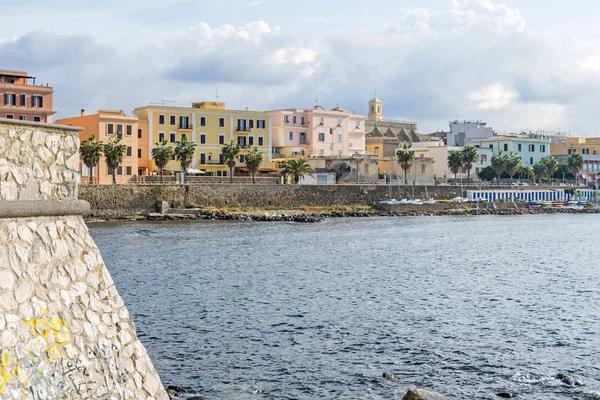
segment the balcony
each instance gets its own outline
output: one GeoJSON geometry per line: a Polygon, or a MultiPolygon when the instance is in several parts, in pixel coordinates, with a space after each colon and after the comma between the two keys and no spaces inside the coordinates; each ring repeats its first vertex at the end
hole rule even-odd
{"type": "Polygon", "coordinates": [[[307,140],[306,139],[304,140],[301,139],[299,142],[299,145],[307,145],[309,144],[307,140]]]}
{"type": "Polygon", "coordinates": [[[249,126],[243,127],[238,126],[237,128],[236,126],[236,132],[243,133],[250,133],[253,128],[247,127],[249,126]]]}
{"type": "Polygon", "coordinates": [[[193,128],[193,124],[178,124],[177,127],[177,129],[182,130],[192,130],[193,128]]]}
{"type": "Polygon", "coordinates": [[[198,164],[199,166],[206,165],[225,165],[225,163],[218,160],[206,160],[203,164],[200,159],[198,164]]]}

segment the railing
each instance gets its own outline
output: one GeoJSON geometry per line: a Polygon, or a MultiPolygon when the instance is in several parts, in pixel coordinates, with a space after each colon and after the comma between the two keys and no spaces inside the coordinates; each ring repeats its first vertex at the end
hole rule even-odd
{"type": "Polygon", "coordinates": [[[182,129],[189,130],[193,129],[193,124],[178,124],[177,127],[177,129],[182,129]]]}
{"type": "Polygon", "coordinates": [[[308,141],[306,140],[300,140],[299,143],[301,145],[308,145],[308,141]]]}

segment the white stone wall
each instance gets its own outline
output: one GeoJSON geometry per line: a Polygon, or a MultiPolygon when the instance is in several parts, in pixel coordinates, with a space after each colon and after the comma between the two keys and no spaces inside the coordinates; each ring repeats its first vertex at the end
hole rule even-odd
{"type": "MultiPolygon", "coordinates": [[[[137,337],[134,325],[82,217],[65,215],[49,217],[0,218],[0,399],[169,399],[144,347],[137,337]]],[[[73,178],[77,168],[78,144],[76,131],[37,124],[23,124],[0,121],[0,211],[18,207],[20,200],[75,200],[76,188],[73,178]]],[[[49,203],[40,201],[35,213],[41,216],[49,203]]]]}
{"type": "Polygon", "coordinates": [[[73,130],[65,131],[58,128],[53,128],[14,123],[0,123],[0,200],[41,200],[74,199],[77,195],[77,180],[79,161],[79,141],[77,132],[73,130]]]}

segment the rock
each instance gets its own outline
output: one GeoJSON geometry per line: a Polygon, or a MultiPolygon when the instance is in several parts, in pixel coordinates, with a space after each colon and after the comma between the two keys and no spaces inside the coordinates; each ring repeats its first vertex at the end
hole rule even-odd
{"type": "Polygon", "coordinates": [[[426,390],[418,389],[409,390],[403,398],[402,400],[447,400],[446,397],[438,393],[426,390]]]}
{"type": "Polygon", "coordinates": [[[508,392],[502,392],[495,394],[499,397],[504,398],[516,398],[517,396],[517,394],[516,393],[508,392]]]}
{"type": "Polygon", "coordinates": [[[567,374],[568,373],[560,373],[555,376],[555,379],[559,380],[566,385],[571,386],[584,386],[584,384],[582,380],[579,376],[567,374]]]}
{"type": "Polygon", "coordinates": [[[383,378],[390,381],[394,381],[398,379],[398,376],[392,373],[385,372],[382,374],[382,378],[383,378]]]}
{"type": "Polygon", "coordinates": [[[168,394],[170,399],[177,399],[181,398],[182,395],[188,393],[185,389],[179,387],[174,385],[170,385],[166,388],[167,394],[168,394]]]}

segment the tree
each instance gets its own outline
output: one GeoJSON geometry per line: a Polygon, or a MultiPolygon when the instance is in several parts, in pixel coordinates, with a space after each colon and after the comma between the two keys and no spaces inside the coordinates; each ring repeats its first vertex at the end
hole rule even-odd
{"type": "Polygon", "coordinates": [[[462,163],[463,167],[467,169],[468,178],[467,183],[470,184],[470,173],[474,163],[477,161],[478,154],[476,148],[469,145],[464,147],[461,153],[462,163]]]}
{"type": "Polygon", "coordinates": [[[463,160],[462,155],[460,151],[453,151],[449,153],[448,158],[448,166],[454,175],[455,184],[457,184],[457,174],[461,169],[463,165],[463,160]]]}
{"type": "Polygon", "coordinates": [[[483,181],[492,181],[496,176],[495,170],[492,166],[488,166],[480,171],[478,177],[483,181]]]}
{"type": "Polygon", "coordinates": [[[505,172],[509,175],[512,185],[514,176],[521,166],[521,159],[515,152],[511,152],[503,155],[505,166],[505,172]]]}
{"type": "Polygon", "coordinates": [[[118,137],[113,139],[108,143],[103,145],[103,150],[106,160],[108,167],[112,172],[113,184],[117,183],[116,179],[116,175],[117,169],[122,162],[124,156],[127,149],[126,145],[120,143],[121,139],[118,137]]]}
{"type": "Polygon", "coordinates": [[[499,151],[498,153],[492,156],[491,161],[491,165],[495,172],[498,180],[498,183],[500,183],[502,173],[505,171],[505,160],[503,156],[502,151],[499,151]]]}
{"type": "Polygon", "coordinates": [[[172,159],[173,155],[173,147],[169,146],[166,140],[160,143],[156,143],[154,148],[152,150],[152,158],[154,162],[159,169],[160,173],[160,180],[163,184],[164,173],[164,169],[168,162],[172,159]]]}
{"type": "Polygon", "coordinates": [[[80,149],[81,158],[83,162],[89,170],[89,183],[93,185],[93,170],[100,160],[102,155],[103,150],[103,146],[102,142],[96,141],[95,134],[93,134],[87,139],[82,141],[80,149]]]}
{"type": "Polygon", "coordinates": [[[405,183],[406,185],[408,183],[407,178],[407,172],[411,167],[414,161],[415,157],[415,151],[411,150],[412,144],[404,144],[402,149],[399,149],[396,154],[397,156],[397,160],[401,167],[404,171],[405,183]]]}
{"type": "Polygon", "coordinates": [[[248,154],[246,155],[245,162],[246,167],[252,176],[252,183],[256,183],[255,175],[260,167],[264,160],[264,155],[259,150],[257,146],[254,146],[248,154]]]}
{"type": "Polygon", "coordinates": [[[579,181],[578,177],[578,173],[583,169],[584,164],[584,160],[582,155],[574,151],[569,157],[568,160],[567,165],[570,171],[571,171],[575,178],[575,184],[578,185],[579,181]]]}
{"type": "Polygon", "coordinates": [[[548,156],[550,157],[545,157],[541,159],[542,165],[544,165],[545,170],[545,174],[547,174],[550,182],[552,177],[556,172],[557,172],[559,167],[559,163],[557,159],[556,159],[552,156],[548,156]]]}
{"type": "Polygon", "coordinates": [[[314,172],[313,168],[309,165],[307,161],[303,159],[297,160],[288,160],[280,173],[280,176],[287,180],[291,178],[294,183],[298,184],[301,178],[303,178],[306,176],[314,176],[314,172]]]}
{"type": "Polygon", "coordinates": [[[194,157],[196,144],[193,142],[188,140],[185,134],[181,136],[181,140],[177,142],[176,146],[174,150],[174,154],[176,158],[180,163],[184,176],[184,183],[187,183],[187,169],[192,161],[194,157]]]}
{"type": "Polygon", "coordinates": [[[542,159],[533,166],[533,172],[534,176],[539,182],[540,184],[542,178],[546,173],[547,172],[546,167],[542,159]]]}
{"type": "Polygon", "coordinates": [[[226,164],[230,169],[230,183],[233,183],[234,173],[234,168],[237,162],[237,160],[241,152],[241,147],[232,139],[230,143],[225,145],[222,150],[223,158],[226,164]]]}

